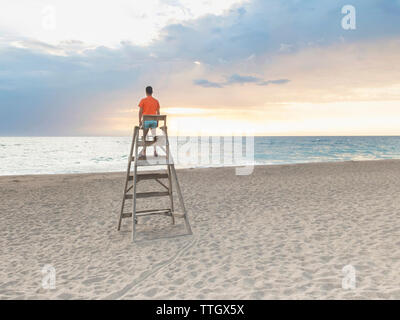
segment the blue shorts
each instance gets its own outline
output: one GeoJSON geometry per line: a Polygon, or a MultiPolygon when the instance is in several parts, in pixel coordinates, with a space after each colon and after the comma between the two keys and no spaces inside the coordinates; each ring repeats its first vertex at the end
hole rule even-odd
{"type": "Polygon", "coordinates": [[[159,123],[155,120],[146,120],[145,122],[144,120],[143,127],[144,129],[155,128],[157,128],[158,124],[159,123]]]}

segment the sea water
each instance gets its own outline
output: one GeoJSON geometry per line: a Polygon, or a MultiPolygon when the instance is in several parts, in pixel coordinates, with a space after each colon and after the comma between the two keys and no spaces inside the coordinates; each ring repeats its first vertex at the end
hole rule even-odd
{"type": "MultiPolygon", "coordinates": [[[[225,166],[247,164],[261,165],[266,164],[272,165],[281,164],[359,160],[400,159],[400,136],[348,136],[334,137],[328,136],[314,137],[249,137],[239,140],[227,137],[200,138],[194,137],[170,137],[172,154],[177,168],[194,167],[225,166]],[[242,149],[243,153],[238,161],[228,161],[237,149],[242,149]],[[246,144],[248,148],[246,154],[246,144]]],[[[51,174],[71,173],[116,172],[126,170],[132,137],[0,137],[0,175],[51,174]]],[[[148,148],[148,154],[153,154],[153,148],[148,148]]]]}

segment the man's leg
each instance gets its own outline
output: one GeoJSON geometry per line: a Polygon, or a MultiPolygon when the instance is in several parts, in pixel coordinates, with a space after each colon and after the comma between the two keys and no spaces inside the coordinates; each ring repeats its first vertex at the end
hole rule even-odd
{"type": "MultiPolygon", "coordinates": [[[[156,128],[151,128],[151,132],[154,139],[155,141],[156,137],[155,139],[156,135],[156,128]]],[[[156,150],[156,146],[154,143],[154,156],[157,157],[158,155],[156,150]]]]}
{"type": "Polygon", "coordinates": [[[148,129],[143,129],[143,139],[144,145],[142,151],[140,153],[139,157],[145,157],[146,155],[146,137],[148,133],[149,129],[147,128],[148,129]]]}

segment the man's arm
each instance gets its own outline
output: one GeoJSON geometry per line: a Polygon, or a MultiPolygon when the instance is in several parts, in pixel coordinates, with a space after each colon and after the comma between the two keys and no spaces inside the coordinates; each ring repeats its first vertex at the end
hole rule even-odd
{"type": "MultiPolygon", "coordinates": [[[[158,115],[160,115],[160,106],[158,102],[157,116],[158,115]]],[[[157,120],[157,128],[159,124],[159,123],[157,120]]]]}
{"type": "Polygon", "coordinates": [[[142,120],[143,110],[141,106],[139,109],[139,126],[142,126],[142,120]]]}

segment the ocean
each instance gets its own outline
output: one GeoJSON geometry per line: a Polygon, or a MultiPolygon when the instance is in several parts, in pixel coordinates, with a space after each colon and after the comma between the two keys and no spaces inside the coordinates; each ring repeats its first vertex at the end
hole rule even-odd
{"type": "MultiPolygon", "coordinates": [[[[243,165],[259,165],[266,164],[270,165],[317,162],[327,162],[357,160],[400,159],[400,136],[342,136],[338,137],[326,136],[314,137],[259,137],[229,138],[212,137],[208,138],[186,137],[170,137],[172,154],[177,168],[243,165]]],[[[0,175],[52,174],[75,173],[110,172],[125,171],[132,137],[0,137],[0,175]]],[[[148,152],[152,153],[154,149],[150,148],[148,152]]]]}

